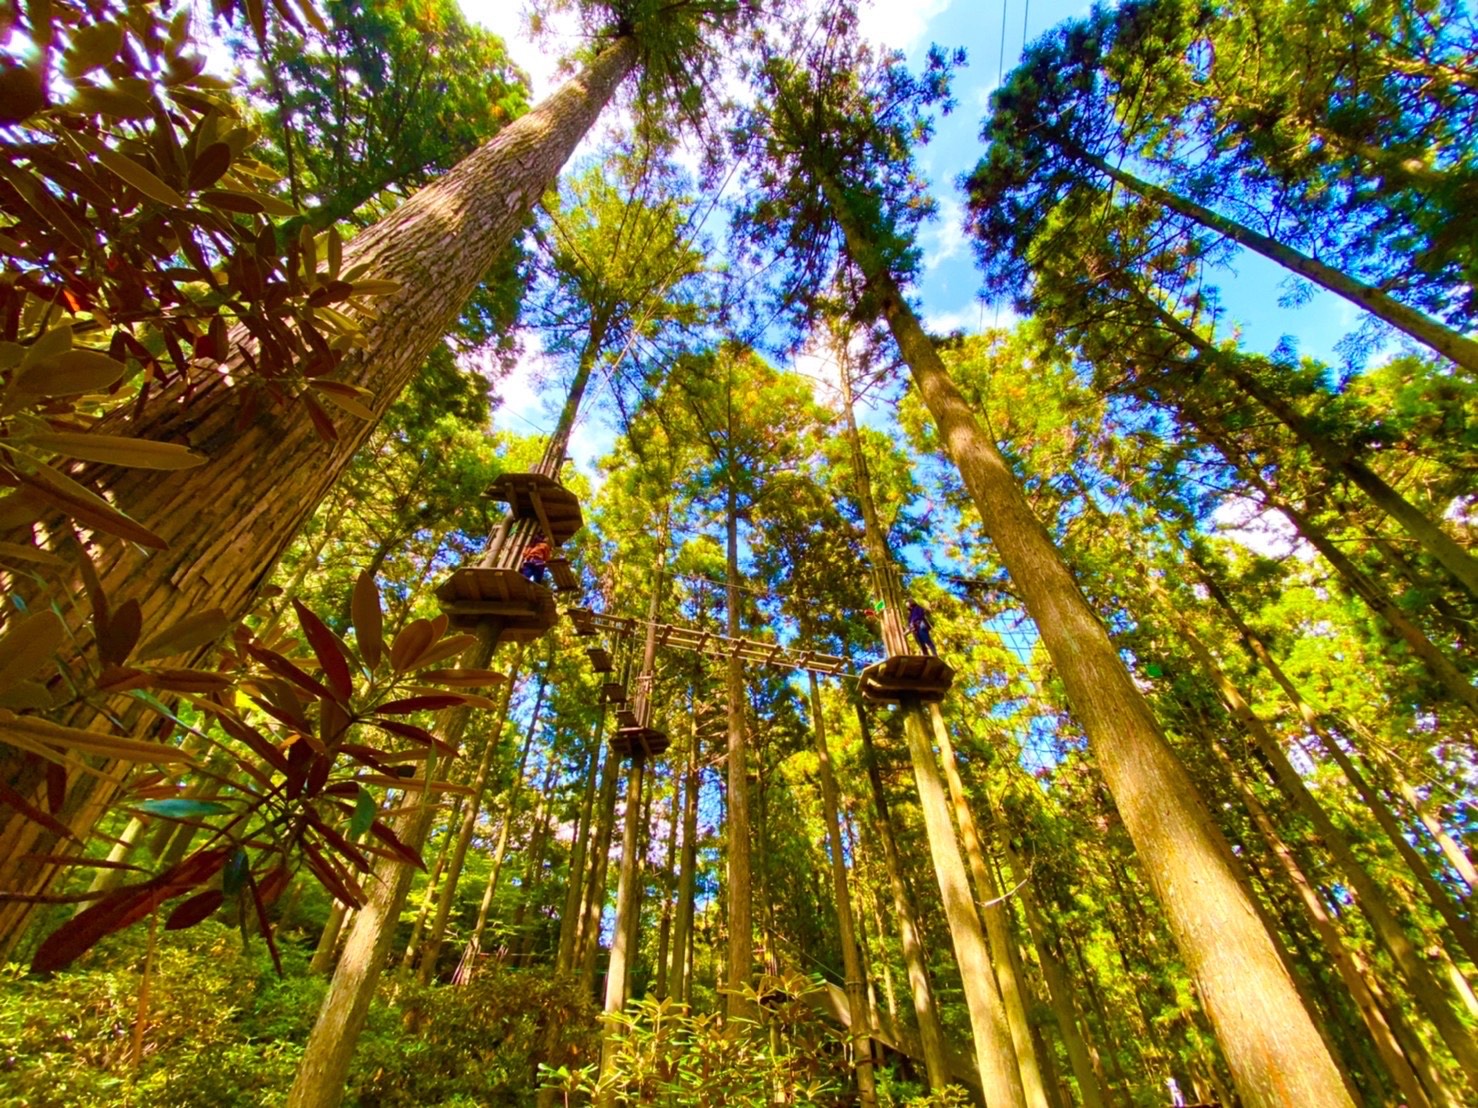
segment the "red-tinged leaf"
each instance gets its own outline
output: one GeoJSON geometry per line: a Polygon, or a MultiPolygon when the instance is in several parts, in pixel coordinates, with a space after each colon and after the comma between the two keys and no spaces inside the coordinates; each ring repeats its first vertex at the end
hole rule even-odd
{"type": "Polygon", "coordinates": [[[317,812],[309,810],[308,821],[329,846],[333,848],[337,856],[347,861],[361,872],[368,873],[370,869],[369,862],[350,840],[320,817],[317,812]]]}
{"type": "Polygon", "coordinates": [[[219,607],[191,614],[152,637],[141,646],[137,655],[140,660],[144,660],[192,651],[215,641],[231,627],[230,621],[219,607]]]}
{"type": "Polygon", "coordinates": [[[94,632],[107,623],[110,612],[109,604],[98,577],[94,563],[86,547],[81,541],[77,539],[76,544],[78,552],[77,564],[93,614],[94,632]]]}
{"type": "Polygon", "coordinates": [[[225,712],[217,712],[216,717],[225,731],[233,738],[241,742],[260,758],[278,772],[285,774],[289,771],[288,759],[280,752],[272,741],[255,729],[225,712]]]}
{"type": "MultiPolygon", "coordinates": [[[[279,977],[283,977],[283,968],[279,951],[276,946],[272,927],[267,915],[266,908],[269,901],[253,876],[248,872],[247,880],[259,927],[274,963],[274,967],[279,977]]],[[[280,867],[278,872],[285,874],[281,885],[286,885],[286,867],[280,867]]],[[[272,900],[277,896],[274,892],[272,900]]]]}
{"type": "Polygon", "coordinates": [[[273,672],[286,679],[305,691],[326,699],[334,699],[335,695],[328,687],[310,676],[286,658],[274,651],[263,648],[253,643],[247,645],[246,649],[253,657],[273,672]]]}
{"type": "Polygon", "coordinates": [[[69,965],[103,938],[148,913],[155,904],[157,890],[146,885],[115,888],[97,902],[79,912],[45,939],[35,953],[30,968],[33,973],[47,973],[62,969],[69,965]]]}
{"type": "MultiPolygon", "coordinates": [[[[325,788],[322,794],[326,797],[356,797],[360,791],[359,787],[354,781],[338,781],[325,788]]],[[[341,751],[347,752],[345,747],[341,747],[341,751]]],[[[349,812],[353,809],[345,807],[349,812]]],[[[370,748],[361,748],[367,751],[370,748]]]]}
{"type": "Polygon", "coordinates": [[[97,684],[100,691],[120,692],[147,687],[150,681],[150,675],[142,670],[114,665],[105,665],[99,675],[97,684]]]}
{"type": "Polygon", "coordinates": [[[310,392],[305,392],[300,393],[299,398],[308,411],[310,419],[318,436],[327,443],[335,443],[338,438],[338,433],[331,418],[310,392]]]}
{"type": "Polygon", "coordinates": [[[167,918],[164,924],[165,930],[181,930],[194,926],[216,912],[224,902],[224,893],[218,889],[211,889],[185,900],[174,909],[167,918]]]}
{"type": "Polygon", "coordinates": [[[315,754],[315,759],[311,764],[304,785],[304,795],[311,797],[318,796],[327,783],[335,761],[333,756],[325,752],[315,754]]]}
{"type": "Polygon", "coordinates": [[[457,750],[437,737],[429,731],[411,724],[392,720],[378,719],[374,721],[377,726],[390,733],[433,748],[451,757],[457,757],[457,750]]]}
{"type": "Polygon", "coordinates": [[[336,701],[322,701],[320,709],[320,721],[319,735],[326,749],[334,749],[345,735],[354,721],[346,708],[336,701]]]}
{"type": "Polygon", "coordinates": [[[282,864],[270,871],[256,883],[260,901],[265,906],[269,906],[277,901],[288,886],[291,875],[291,871],[286,864],[282,864]]]}
{"type": "Polygon", "coordinates": [[[167,542],[155,533],[111,507],[105,500],[58,471],[48,466],[37,464],[34,474],[15,471],[14,476],[38,497],[80,523],[153,549],[166,550],[167,542]]]}
{"type": "Polygon", "coordinates": [[[351,601],[351,614],[358,646],[362,658],[371,669],[377,667],[384,651],[383,640],[383,621],[380,596],[372,574],[364,570],[357,578],[351,601]]]}
{"type": "Polygon", "coordinates": [[[369,825],[371,834],[393,852],[401,861],[424,871],[426,867],[419,853],[401,841],[394,831],[377,819],[369,825]]]}
{"type": "Polygon", "coordinates": [[[292,602],[300,624],[329,684],[340,702],[347,701],[353,690],[351,659],[347,650],[334,633],[321,619],[295,598],[292,602]]]}
{"type": "Polygon", "coordinates": [[[422,780],[415,777],[415,766],[394,767],[401,771],[409,771],[403,776],[384,776],[376,774],[361,774],[356,778],[361,784],[376,785],[398,789],[409,792],[449,793],[467,796],[475,794],[472,786],[457,784],[444,780],[433,781],[428,788],[422,780]]]}
{"type": "Polygon", "coordinates": [[[469,687],[480,688],[501,684],[507,681],[507,675],[499,672],[485,669],[455,668],[448,668],[425,671],[417,679],[448,687],[469,687]]]}
{"type": "Polygon", "coordinates": [[[48,808],[53,815],[60,813],[66,797],[67,789],[67,776],[65,767],[57,763],[48,762],[45,769],[46,781],[47,803],[48,808]]]}
{"type": "Polygon", "coordinates": [[[405,714],[425,710],[438,710],[467,704],[475,700],[485,699],[454,693],[447,693],[438,695],[415,696],[386,702],[376,709],[376,713],[389,714],[405,714]]]}
{"type": "Polygon", "coordinates": [[[365,900],[363,889],[348,872],[341,869],[309,842],[303,841],[302,846],[303,854],[307,865],[329,892],[346,905],[355,908],[361,907],[365,900]]]}
{"type": "Polygon", "coordinates": [[[406,671],[437,637],[431,621],[417,618],[400,631],[390,647],[390,660],[392,668],[398,673],[406,671]]]}
{"type": "Polygon", "coordinates": [[[71,829],[48,812],[34,805],[4,781],[0,779],[0,805],[9,806],[30,820],[41,825],[54,834],[66,839],[81,842],[71,829]]]}
{"type": "Polygon", "coordinates": [[[225,674],[213,671],[182,669],[166,669],[145,673],[145,686],[173,692],[204,694],[225,691],[234,687],[231,678],[225,674]]]}
{"type": "Polygon", "coordinates": [[[173,887],[175,895],[204,882],[221,869],[235,848],[230,846],[200,850],[189,856],[156,879],[173,887]]]}
{"type": "Polygon", "coordinates": [[[140,605],[136,599],[131,598],[118,606],[104,626],[98,629],[97,639],[99,654],[105,664],[122,665],[127,659],[137,642],[142,628],[142,617],[140,605]]]}
{"type": "Polygon", "coordinates": [[[476,640],[475,635],[459,634],[440,640],[426,650],[409,665],[407,669],[416,670],[442,662],[465,652],[476,640]]]}

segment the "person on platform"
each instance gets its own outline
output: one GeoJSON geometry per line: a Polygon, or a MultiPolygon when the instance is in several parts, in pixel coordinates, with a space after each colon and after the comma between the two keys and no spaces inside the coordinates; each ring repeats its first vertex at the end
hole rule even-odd
{"type": "Polygon", "coordinates": [[[932,639],[932,629],[927,610],[915,600],[910,600],[907,616],[908,627],[923,654],[937,657],[938,653],[932,639]]]}
{"type": "Polygon", "coordinates": [[[525,549],[519,571],[529,581],[536,584],[544,584],[547,570],[547,564],[552,552],[548,542],[542,538],[525,549]]]}

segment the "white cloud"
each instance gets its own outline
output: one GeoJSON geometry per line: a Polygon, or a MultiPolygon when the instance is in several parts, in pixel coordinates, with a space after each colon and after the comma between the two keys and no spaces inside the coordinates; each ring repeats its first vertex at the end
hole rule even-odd
{"type": "Polygon", "coordinates": [[[1229,497],[1221,502],[1212,514],[1212,520],[1219,534],[1263,556],[1279,559],[1292,555],[1305,562],[1311,561],[1315,555],[1313,548],[1299,536],[1295,528],[1281,513],[1265,508],[1254,500],[1242,497],[1229,497]]]}
{"type": "Polygon", "coordinates": [[[929,22],[949,8],[951,0],[873,0],[859,11],[859,30],[864,37],[881,46],[907,51],[923,42],[929,22]]]}
{"type": "Polygon", "coordinates": [[[937,215],[919,232],[918,241],[924,252],[922,265],[925,271],[930,271],[947,261],[967,253],[967,240],[963,230],[963,206],[953,195],[940,198],[937,215]]]}

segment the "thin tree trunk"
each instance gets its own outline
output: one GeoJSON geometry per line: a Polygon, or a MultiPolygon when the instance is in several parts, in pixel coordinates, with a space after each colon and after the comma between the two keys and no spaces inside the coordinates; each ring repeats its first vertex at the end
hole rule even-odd
{"type": "MultiPolygon", "coordinates": [[[[733,1020],[757,1018],[757,1010],[752,997],[752,967],[754,948],[748,783],[747,700],[744,687],[743,664],[737,655],[730,655],[725,666],[728,716],[727,771],[727,880],[726,884],[728,927],[726,988],[727,992],[726,1013],[733,1020]]],[[[727,400],[728,453],[725,467],[727,548],[726,563],[726,628],[729,639],[740,638],[737,479],[733,440],[732,369],[727,400]]]]}
{"type": "MultiPolygon", "coordinates": [[[[539,677],[531,719],[509,787],[509,797],[493,859],[476,920],[463,957],[469,973],[479,952],[509,844],[512,825],[516,820],[522,797],[525,767],[538,727],[547,685],[549,666],[547,661],[539,677]]],[[[426,939],[423,966],[436,960],[445,932],[455,894],[456,880],[448,880],[438,903],[436,917],[426,939]]],[[[480,806],[474,806],[467,815],[475,820],[480,806]]],[[[502,719],[506,720],[509,703],[505,700],[502,719]]],[[[509,681],[510,697],[513,682],[509,681]]],[[[501,735],[501,725],[497,735],[501,735]]]]}
{"type": "Polygon", "coordinates": [[[593,833],[594,802],[597,794],[599,773],[602,759],[605,705],[602,700],[592,738],[592,748],[584,789],[578,830],[573,843],[569,866],[568,887],[561,920],[556,960],[556,972],[568,972],[573,968],[587,864],[593,833]]]}
{"type": "Polygon", "coordinates": [[[327,976],[333,968],[339,940],[349,908],[341,901],[334,899],[331,904],[329,913],[313,955],[309,965],[310,975],[327,976]]]}
{"type": "Polygon", "coordinates": [[[979,910],[985,925],[994,968],[1026,1103],[1029,1108],[1048,1108],[1047,1089],[1036,1054],[1014,954],[1014,941],[999,887],[985,858],[980,837],[964,791],[951,740],[938,704],[930,706],[934,736],[970,873],[974,881],[979,910]]]}
{"type": "Polygon", "coordinates": [[[519,901],[510,930],[510,954],[522,963],[532,950],[532,928],[526,924],[529,909],[536,906],[542,879],[544,860],[552,828],[553,808],[550,794],[557,764],[551,759],[546,771],[534,817],[530,839],[526,849],[526,862],[524,876],[520,886],[519,901]]]}
{"type": "MultiPolygon", "coordinates": [[[[422,949],[418,978],[423,985],[433,980],[450,912],[455,900],[466,855],[482,813],[483,799],[492,765],[507,719],[514,688],[519,678],[523,660],[523,646],[508,677],[494,726],[487,734],[471,786],[472,792],[468,797],[446,870],[446,875],[438,899],[435,913],[422,949]]],[[[538,714],[538,701],[536,697],[535,720],[538,714]]],[[[541,678],[540,695],[544,689],[541,678]]]]}
{"type": "Polygon", "coordinates": [[[668,994],[681,1003],[686,1004],[691,993],[691,983],[687,966],[693,931],[694,901],[696,870],[698,795],[700,779],[698,769],[700,739],[697,715],[693,712],[689,756],[683,795],[683,823],[676,905],[676,917],[673,942],[675,951],[668,994]]]}
{"type": "Polygon", "coordinates": [[[1009,831],[993,804],[991,810],[1001,844],[1019,887],[1018,891],[1048,995],[1079,1091],[1084,1108],[1104,1108],[1105,1100],[1088,1045],[1080,1029],[1079,1016],[1070,986],[1059,961],[1049,945],[1049,937],[1036,905],[1029,874],[1010,846],[1009,831]]]}
{"type": "MultiPolygon", "coordinates": [[[[1208,735],[1203,737],[1223,765],[1247,812],[1305,906],[1306,914],[1356,1006],[1387,1072],[1412,1108],[1423,1108],[1432,1104],[1385,1019],[1366,982],[1366,972],[1346,945],[1317,892],[1277,830],[1266,810],[1249,787],[1245,779],[1221,745],[1208,735]]],[[[1439,1103],[1455,1107],[1455,1102],[1445,1098],[1439,1103]]]]}
{"type": "Polygon", "coordinates": [[[984,432],[871,242],[852,218],[843,192],[834,180],[819,175],[852,257],[865,276],[938,429],[944,448],[957,466],[985,527],[1036,625],[1155,890],[1221,1042],[1239,1092],[1248,1108],[1351,1106],[1340,1071],[1311,1020],[1251,899],[1245,877],[1185,770],[1176,759],[1107,634],[1042,525],[1031,512],[1008,464],[984,432]]]}
{"type": "Polygon", "coordinates": [[[660,917],[658,954],[652,995],[659,1001],[667,998],[670,973],[668,962],[672,947],[674,872],[678,838],[678,808],[681,790],[681,780],[675,772],[672,776],[672,798],[669,806],[668,825],[667,858],[660,883],[662,898],[660,917]]]}
{"type": "Polygon", "coordinates": [[[400,966],[402,971],[410,971],[414,965],[427,921],[436,902],[441,880],[455,841],[449,830],[450,825],[458,822],[462,814],[462,797],[458,795],[451,813],[448,828],[428,878],[422,899],[412,931],[402,955],[400,966]]]}
{"type": "Polygon", "coordinates": [[[808,672],[813,730],[817,754],[825,823],[830,849],[830,864],[838,929],[838,940],[842,951],[859,1101],[866,1108],[879,1104],[871,1056],[871,1020],[866,998],[865,982],[858,948],[840,824],[837,788],[831,766],[817,678],[814,672],[808,672]]]}
{"type": "Polygon", "coordinates": [[[942,1030],[923,952],[917,913],[907,886],[900,854],[893,831],[886,795],[871,738],[868,722],[861,704],[857,702],[856,707],[863,746],[864,760],[874,801],[876,834],[882,846],[893,897],[899,932],[924,1059],[927,1078],[931,1091],[942,1091],[949,1083],[949,1067],[942,1030]]]}
{"type": "MultiPolygon", "coordinates": [[[[289,1108],[337,1108],[344,1094],[351,1059],[391,944],[411,878],[411,866],[383,859],[366,885],[366,901],[359,911],[308,1040],[287,1102],[289,1108]]],[[[422,792],[406,794],[410,810],[400,823],[398,837],[409,849],[420,849],[435,810],[429,785],[435,780],[437,761],[432,751],[422,767],[422,792]]],[[[487,669],[495,648],[495,629],[486,623],[477,630],[477,642],[466,651],[461,662],[466,668],[487,669]]],[[[442,713],[439,730],[445,744],[456,749],[472,715],[471,708],[454,708],[442,713]]]]}
{"type": "Polygon", "coordinates": [[[1378,289],[1355,280],[1348,275],[1174,193],[1143,180],[1071,143],[1061,142],[1062,149],[1132,191],[1189,218],[1355,304],[1456,363],[1471,374],[1478,374],[1478,343],[1446,327],[1422,313],[1403,304],[1378,289]]]}
{"type": "Polygon", "coordinates": [[[1338,866],[1382,946],[1388,951],[1416,1000],[1466,1072],[1478,1075],[1478,1044],[1386,903],[1387,897],[1354,854],[1347,841],[1289,763],[1281,747],[1251,709],[1239,690],[1226,676],[1189,624],[1178,616],[1174,619],[1182,637],[1217,689],[1219,695],[1273,771],[1280,789],[1291,799],[1298,811],[1308,819],[1338,866]]]}
{"type": "Polygon", "coordinates": [[[1478,598],[1478,562],[1425,513],[1412,504],[1370,468],[1349,448],[1339,444],[1320,432],[1287,401],[1243,368],[1241,356],[1220,351],[1129,280],[1122,285],[1137,305],[1154,315],[1165,328],[1196,351],[1201,359],[1221,368],[1244,393],[1260,404],[1335,473],[1344,476],[1363,491],[1377,508],[1396,522],[1470,595],[1478,598]]]}
{"type": "MultiPolygon", "coordinates": [[[[645,759],[639,746],[634,748],[628,778],[621,862],[618,883],[616,919],[606,980],[600,1073],[603,1077],[610,1073],[617,1049],[616,1039],[620,1028],[616,1019],[625,1007],[628,991],[629,964],[636,953],[630,942],[633,932],[630,921],[637,908],[636,887],[644,763],[645,759]]],[[[615,1086],[609,1086],[597,1098],[602,1108],[614,1108],[617,1097],[615,1086]]]]}
{"type": "Polygon", "coordinates": [[[581,933],[576,942],[581,985],[587,993],[593,993],[601,926],[607,895],[607,879],[611,842],[614,833],[616,800],[619,784],[621,759],[608,754],[602,784],[600,815],[596,839],[594,860],[586,895],[583,900],[581,933]]]}
{"type": "MultiPolygon", "coordinates": [[[[197,468],[169,473],[93,465],[83,480],[98,485],[114,505],[167,542],[167,556],[103,536],[97,567],[105,595],[138,599],[146,633],[215,607],[234,620],[246,613],[273,564],[342,473],[377,423],[452,324],[495,258],[507,247],[638,58],[637,42],[626,35],[597,56],[586,70],[353,241],[345,249],[345,266],[368,265],[367,276],[399,282],[399,291],[377,299],[359,334],[363,342],[350,351],[333,374],[336,382],[368,388],[375,419],[340,418],[334,443],[323,443],[304,403],[286,404],[242,425],[242,392],[218,366],[201,366],[179,384],[156,392],[141,414],[129,405],[105,422],[104,430],[165,442],[186,442],[209,460],[197,468]]],[[[0,813],[0,889],[39,893],[55,871],[24,860],[26,854],[51,852],[51,835],[9,808],[0,813]]],[[[61,818],[84,836],[111,804],[117,785],[79,774],[65,802],[61,818]]],[[[41,774],[17,756],[0,759],[0,779],[43,804],[41,774]]],[[[26,905],[0,904],[0,946],[28,917],[26,905]]],[[[295,1092],[292,1106],[337,1103],[339,1091],[312,1101],[295,1092]]],[[[82,595],[81,581],[58,583],[66,595],[82,595]]]]}

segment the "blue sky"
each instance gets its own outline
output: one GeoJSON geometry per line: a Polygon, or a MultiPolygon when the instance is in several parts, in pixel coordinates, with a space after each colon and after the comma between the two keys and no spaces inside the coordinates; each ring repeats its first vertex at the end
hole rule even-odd
{"type": "MultiPolygon", "coordinates": [[[[1088,14],[1088,5],[1075,0],[878,0],[861,8],[861,30],[877,44],[904,51],[910,64],[918,68],[930,44],[965,48],[968,62],[955,81],[956,111],[940,122],[934,141],[920,155],[939,207],[939,217],[923,231],[924,268],[917,290],[924,320],[936,331],[974,330],[1010,319],[1006,306],[981,305],[980,282],[969,243],[961,229],[963,194],[958,181],[980,157],[979,129],[1001,71],[1010,72],[1027,44],[1063,20],[1088,14]]],[[[1271,352],[1287,335],[1301,352],[1333,362],[1335,342],[1359,323],[1359,313],[1345,302],[1321,291],[1296,311],[1278,306],[1286,275],[1279,267],[1243,252],[1229,268],[1214,272],[1211,280],[1220,287],[1228,324],[1240,329],[1244,342],[1252,349],[1271,352]]],[[[536,98],[557,84],[559,55],[577,43],[554,26],[551,34],[536,44],[529,36],[519,0],[460,0],[468,17],[502,34],[514,59],[530,76],[536,98]]],[[[526,434],[551,427],[555,400],[536,386],[537,353],[499,389],[504,401],[494,419],[497,427],[526,434]]],[[[573,445],[577,464],[589,473],[591,459],[610,445],[610,431],[587,423],[573,445]]]]}

